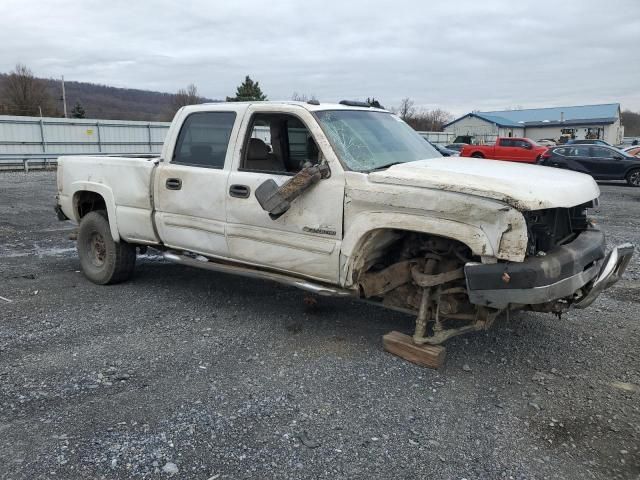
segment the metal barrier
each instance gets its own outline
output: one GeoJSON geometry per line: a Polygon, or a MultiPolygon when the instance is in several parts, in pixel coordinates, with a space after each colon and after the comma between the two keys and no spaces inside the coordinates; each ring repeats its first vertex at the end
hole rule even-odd
{"type": "Polygon", "coordinates": [[[152,122],[61,118],[9,116],[0,115],[0,154],[52,153],[61,154],[122,153],[159,153],[170,124],[166,122],[152,122]]]}
{"type": "Polygon", "coordinates": [[[0,116],[0,170],[16,170],[45,169],[53,167],[57,164],[57,157],[65,155],[77,155],[156,156],[160,153],[170,122],[152,122],[82,119],[71,119],[47,117],[0,116]]]}

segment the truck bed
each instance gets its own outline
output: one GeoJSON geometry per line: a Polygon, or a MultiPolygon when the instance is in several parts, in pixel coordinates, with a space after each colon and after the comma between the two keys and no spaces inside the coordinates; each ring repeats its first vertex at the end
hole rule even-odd
{"type": "Polygon", "coordinates": [[[113,229],[120,238],[132,242],[149,244],[158,243],[152,225],[150,192],[152,171],[156,162],[156,158],[97,156],[63,156],[58,159],[58,179],[59,203],[66,216],[73,221],[79,222],[74,204],[74,195],[84,190],[92,190],[100,193],[107,201],[108,210],[114,205],[116,210],[108,212],[111,219],[117,219],[117,224],[113,229]]]}

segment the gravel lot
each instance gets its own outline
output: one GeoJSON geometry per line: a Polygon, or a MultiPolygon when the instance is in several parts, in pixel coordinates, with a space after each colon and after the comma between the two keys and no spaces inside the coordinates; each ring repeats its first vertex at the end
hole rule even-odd
{"type": "MultiPolygon", "coordinates": [[[[413,318],[353,301],[322,299],[316,308],[304,306],[305,293],[284,286],[167,264],[154,255],[140,256],[135,279],[125,284],[100,288],[81,276],[70,224],[58,222],[52,209],[56,178],[53,172],[0,173],[0,295],[11,302],[0,299],[0,477],[16,479],[55,478],[286,478],[581,479],[640,478],[640,257],[636,254],[625,278],[586,311],[572,311],[560,320],[550,315],[523,313],[503,321],[492,331],[454,339],[447,344],[447,362],[439,372],[417,367],[382,351],[381,336],[392,329],[411,332],[413,318]]],[[[640,190],[620,185],[602,185],[601,206],[596,216],[612,244],[630,241],[640,245],[640,190]]]]}

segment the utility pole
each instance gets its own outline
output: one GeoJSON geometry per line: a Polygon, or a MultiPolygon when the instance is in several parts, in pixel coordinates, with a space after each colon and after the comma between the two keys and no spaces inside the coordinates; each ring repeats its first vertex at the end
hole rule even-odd
{"type": "Polygon", "coordinates": [[[62,97],[64,114],[64,118],[67,118],[67,108],[66,97],[64,80],[64,76],[61,77],[62,91],[62,97]]]}

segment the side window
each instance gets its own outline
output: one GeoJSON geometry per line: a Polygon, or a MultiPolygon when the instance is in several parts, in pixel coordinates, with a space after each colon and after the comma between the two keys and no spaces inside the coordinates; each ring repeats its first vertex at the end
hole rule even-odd
{"type": "Polygon", "coordinates": [[[591,156],[597,158],[612,158],[613,154],[613,152],[606,148],[600,147],[591,147],[591,156]]]}
{"type": "Polygon", "coordinates": [[[244,148],[241,169],[247,171],[270,172],[285,174],[294,174],[301,170],[306,163],[317,164],[320,160],[320,154],[316,143],[306,126],[301,120],[292,115],[260,113],[253,115],[244,148]]]}
{"type": "Polygon", "coordinates": [[[502,147],[513,147],[514,145],[514,141],[509,139],[500,139],[500,141],[499,145],[502,147]]]}
{"type": "Polygon", "coordinates": [[[197,112],[189,115],[184,122],[178,137],[172,163],[201,167],[223,169],[231,132],[236,116],[235,112],[197,112]]]}
{"type": "Polygon", "coordinates": [[[589,147],[587,146],[577,145],[569,148],[569,152],[568,155],[572,157],[587,157],[590,155],[589,152],[589,147]]]}
{"type": "Polygon", "coordinates": [[[568,148],[564,148],[558,148],[551,150],[552,153],[557,155],[566,156],[568,152],[567,153],[568,148]]]}

